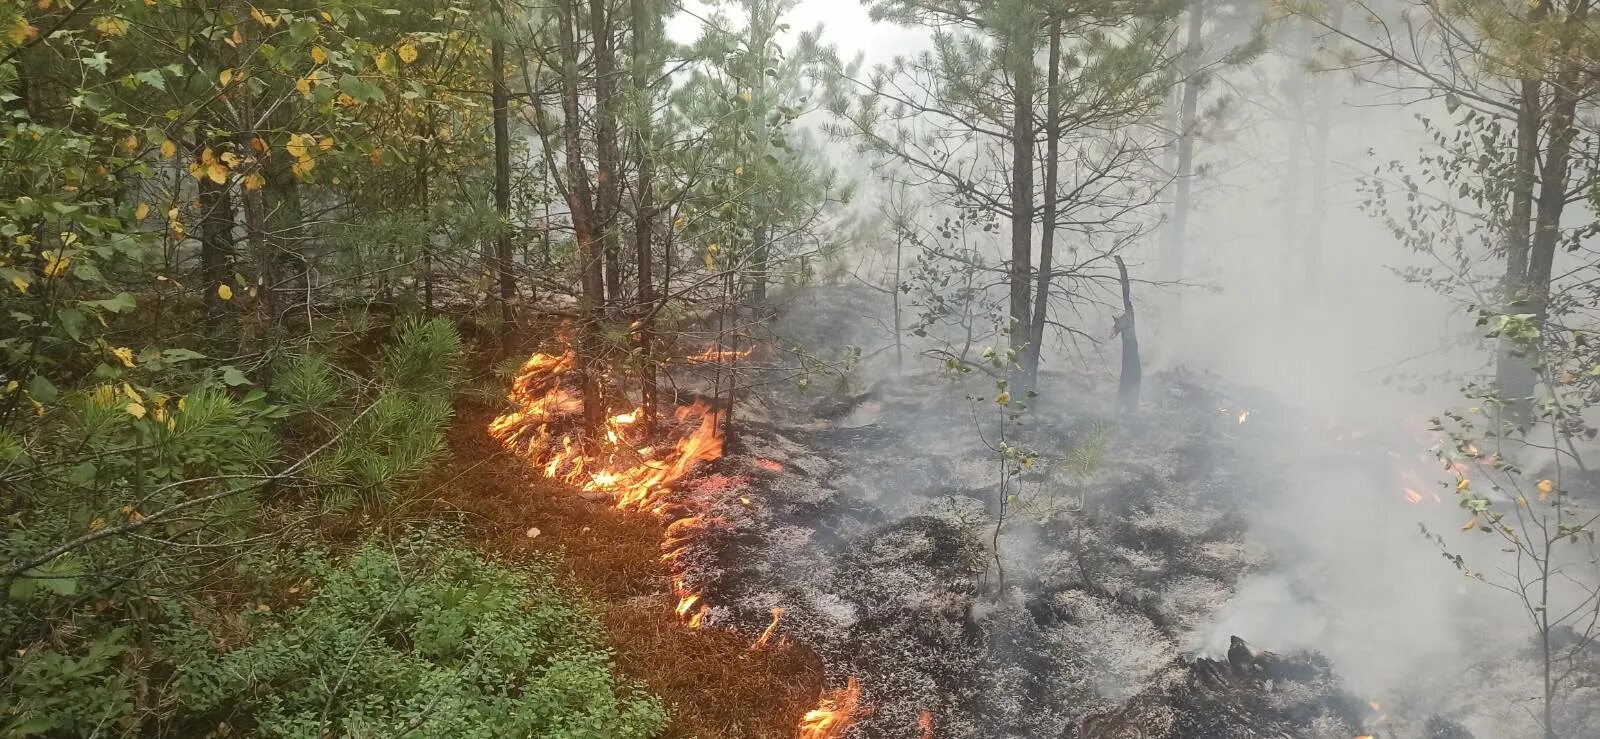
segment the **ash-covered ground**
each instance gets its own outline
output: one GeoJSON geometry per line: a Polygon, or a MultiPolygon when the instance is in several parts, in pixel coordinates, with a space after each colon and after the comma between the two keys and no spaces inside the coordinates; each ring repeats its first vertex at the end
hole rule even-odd
{"type": "MultiPolygon", "coordinates": [[[[1287,409],[1211,378],[1169,373],[1146,379],[1142,407],[1131,416],[1113,412],[1114,381],[1078,374],[1048,373],[1028,409],[1003,423],[994,381],[977,372],[960,378],[938,371],[912,371],[855,386],[802,393],[771,386],[743,401],[731,454],[684,491],[710,506],[681,561],[691,583],[713,606],[710,623],[757,633],[767,627],[773,607],[785,609],[777,633],[816,648],[836,682],[859,677],[870,712],[858,719],[854,737],[912,737],[940,737],[1306,737],[1344,739],[1360,735],[1468,739],[1454,707],[1417,702],[1401,712],[1346,687],[1326,656],[1274,638],[1295,625],[1260,623],[1262,618],[1310,619],[1321,594],[1316,566],[1282,560],[1294,547],[1261,540],[1260,514],[1293,488],[1307,463],[1346,479],[1348,487],[1396,497],[1395,476],[1383,463],[1340,452],[1309,461],[1298,438],[1309,427],[1287,409]],[[1238,616],[1265,581],[1302,606],[1238,616]],[[1004,483],[997,448],[1004,443],[1038,454],[1036,463],[1004,483]],[[1009,515],[996,538],[995,522],[1007,495],[1009,515]],[[1242,624],[1267,633],[1261,635],[1218,631],[1242,624]]],[[[807,303],[806,330],[837,336],[849,313],[849,294],[807,303]]]]}

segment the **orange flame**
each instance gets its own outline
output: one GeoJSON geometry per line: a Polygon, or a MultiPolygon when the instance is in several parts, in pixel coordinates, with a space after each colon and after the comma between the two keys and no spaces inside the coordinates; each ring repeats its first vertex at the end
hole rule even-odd
{"type": "Polygon", "coordinates": [[[737,360],[747,358],[752,353],[753,349],[739,351],[729,350],[720,350],[712,348],[697,354],[686,356],[685,360],[691,362],[719,362],[729,360],[737,360]]]}
{"type": "Polygon", "coordinates": [[[925,709],[920,711],[918,719],[918,725],[921,732],[920,739],[934,739],[934,723],[932,713],[925,709]]]}
{"type": "MultiPolygon", "coordinates": [[[[564,376],[574,368],[574,354],[569,350],[560,355],[534,354],[524,364],[514,380],[508,398],[516,409],[498,417],[489,426],[489,433],[511,451],[525,456],[547,477],[576,486],[584,491],[608,493],[617,508],[664,512],[662,496],[698,464],[721,458],[723,445],[716,412],[700,402],[677,409],[676,418],[681,422],[698,421],[667,444],[649,445],[637,423],[643,411],[637,408],[608,417],[598,438],[585,445],[578,417],[583,409],[583,398],[562,385],[564,376]]],[[[692,627],[698,627],[710,613],[699,592],[691,591],[680,577],[672,584],[677,603],[674,611],[692,627]]],[[[683,554],[689,533],[701,520],[692,515],[672,521],[665,529],[662,560],[671,563],[683,554]]]]}
{"type": "Polygon", "coordinates": [[[1239,414],[1237,423],[1242,426],[1247,421],[1251,413],[1248,409],[1239,414]]]}
{"type": "Polygon", "coordinates": [[[817,708],[806,713],[801,720],[799,728],[799,739],[838,739],[852,725],[856,713],[859,709],[860,687],[857,678],[850,676],[845,689],[828,693],[823,696],[817,708]]]}
{"type": "Polygon", "coordinates": [[[752,645],[750,650],[756,650],[767,646],[776,630],[785,611],[782,607],[775,607],[771,610],[772,620],[769,625],[752,645]]]}

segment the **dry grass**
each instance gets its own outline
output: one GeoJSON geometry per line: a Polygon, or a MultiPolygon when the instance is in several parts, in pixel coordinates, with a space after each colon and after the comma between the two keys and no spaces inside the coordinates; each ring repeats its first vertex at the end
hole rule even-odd
{"type": "Polygon", "coordinates": [[[461,408],[450,435],[450,460],[438,474],[437,507],[465,513],[471,534],[480,547],[511,559],[536,551],[554,555],[561,575],[592,607],[607,629],[621,673],[639,681],[673,707],[675,719],[668,736],[713,739],[794,737],[800,716],[816,705],[821,687],[821,663],[809,650],[799,647],[750,652],[747,637],[713,628],[688,629],[673,614],[666,567],[659,560],[664,523],[652,515],[616,511],[603,501],[586,501],[570,488],[541,478],[522,460],[505,453],[484,431],[494,414],[485,408],[461,408]],[[525,533],[536,526],[541,534],[531,539],[525,533]]]}

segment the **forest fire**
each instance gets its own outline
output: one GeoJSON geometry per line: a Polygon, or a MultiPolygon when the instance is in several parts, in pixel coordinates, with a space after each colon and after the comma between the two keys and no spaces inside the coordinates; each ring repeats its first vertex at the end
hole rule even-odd
{"type": "Polygon", "coordinates": [[[848,679],[846,688],[824,695],[817,708],[805,713],[800,725],[799,739],[838,739],[851,724],[860,706],[860,687],[856,678],[852,676],[848,679]]]}
{"type": "Polygon", "coordinates": [[[604,446],[593,454],[585,454],[576,417],[582,410],[582,399],[559,383],[573,367],[572,351],[559,355],[535,354],[526,361],[514,382],[508,399],[521,410],[502,415],[490,424],[490,433],[508,448],[528,458],[549,477],[577,486],[586,491],[612,494],[617,508],[647,509],[655,500],[656,496],[689,472],[696,464],[721,458],[723,441],[717,431],[716,414],[700,402],[677,409],[677,420],[699,419],[696,428],[677,440],[670,451],[662,453],[654,446],[634,446],[640,435],[635,429],[642,410],[637,408],[608,417],[603,430],[604,446]],[[564,432],[553,427],[553,421],[572,420],[564,432]]]}

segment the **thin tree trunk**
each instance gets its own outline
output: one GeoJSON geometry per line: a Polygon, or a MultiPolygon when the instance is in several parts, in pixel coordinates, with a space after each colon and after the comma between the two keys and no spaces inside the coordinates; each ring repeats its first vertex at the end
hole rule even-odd
{"type": "Polygon", "coordinates": [[[615,51],[608,0],[590,0],[595,82],[595,128],[597,163],[596,172],[596,225],[601,234],[605,263],[606,305],[616,309],[622,305],[623,280],[617,224],[617,214],[620,197],[619,183],[616,178],[618,158],[615,88],[615,51]]]}
{"type": "MultiPolygon", "coordinates": [[[[431,198],[429,177],[431,167],[430,154],[430,144],[432,137],[433,120],[431,107],[426,114],[426,121],[418,124],[419,150],[417,162],[417,172],[418,204],[424,218],[430,220],[431,198]]],[[[432,245],[433,234],[431,229],[423,235],[422,245],[424,302],[425,313],[431,316],[434,312],[434,285],[432,245]]]]}
{"type": "Polygon", "coordinates": [[[580,318],[579,337],[575,347],[575,366],[580,375],[583,393],[585,437],[590,444],[598,439],[605,420],[605,401],[601,394],[599,361],[602,306],[604,295],[599,236],[594,217],[591,187],[583,160],[583,150],[580,127],[578,49],[576,38],[576,0],[563,0],[560,6],[559,30],[561,37],[563,73],[562,99],[565,131],[568,204],[578,247],[581,284],[579,304],[580,318]]]}
{"type": "Polygon", "coordinates": [[[1124,313],[1118,320],[1117,331],[1122,339],[1122,364],[1118,392],[1118,406],[1125,414],[1136,410],[1140,397],[1142,382],[1142,368],[1136,331],[1135,311],[1131,295],[1131,283],[1125,263],[1120,255],[1114,257],[1122,293],[1124,313]]]}
{"type": "Polygon", "coordinates": [[[1184,256],[1188,215],[1191,208],[1194,154],[1197,129],[1201,45],[1204,20],[1204,11],[1201,0],[1192,0],[1189,8],[1184,71],[1187,76],[1184,82],[1180,103],[1175,188],[1171,218],[1164,235],[1161,253],[1162,277],[1168,281],[1181,279],[1185,273],[1184,256]]]}
{"type": "Polygon", "coordinates": [[[904,344],[901,308],[900,303],[900,288],[903,246],[906,225],[901,217],[897,215],[895,226],[895,250],[893,280],[890,291],[892,301],[895,343],[895,372],[897,376],[903,372],[903,348],[904,344]]]}
{"type": "Polygon", "coordinates": [[[658,403],[657,368],[654,356],[653,317],[656,309],[652,269],[652,240],[656,211],[653,189],[654,161],[651,109],[649,52],[655,43],[655,21],[648,12],[647,0],[630,0],[633,29],[633,49],[632,72],[636,104],[640,107],[636,116],[637,181],[635,187],[637,198],[634,216],[634,244],[638,292],[637,313],[637,342],[642,355],[640,375],[644,430],[648,434],[654,432],[658,403]]]}
{"type": "Polygon", "coordinates": [[[1009,41],[1014,91],[1013,112],[1010,131],[1012,155],[1011,190],[1011,255],[1009,295],[1010,324],[1008,328],[1010,347],[1017,361],[1024,361],[1025,354],[1033,349],[1027,346],[1030,327],[1030,303],[1032,264],[1031,252],[1034,205],[1034,89],[1033,30],[1026,19],[1019,19],[1009,41]]]}
{"type": "Polygon", "coordinates": [[[495,258],[503,332],[510,332],[514,319],[515,278],[513,272],[510,201],[510,177],[509,93],[505,77],[505,52],[503,36],[506,31],[506,18],[503,5],[497,3],[495,9],[502,28],[491,43],[491,62],[495,172],[495,203],[500,225],[496,237],[495,258]]]}
{"type": "Polygon", "coordinates": [[[1058,210],[1057,190],[1058,186],[1060,122],[1059,97],[1059,70],[1061,50],[1061,21],[1057,19],[1051,22],[1046,95],[1046,141],[1044,199],[1044,214],[1037,280],[1034,296],[1028,351],[1023,362],[1029,387],[1036,387],[1048,313],[1055,232],[1055,222],[1058,210]]]}

